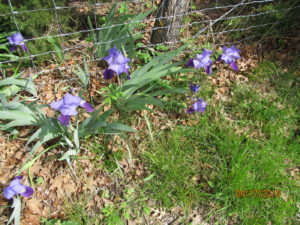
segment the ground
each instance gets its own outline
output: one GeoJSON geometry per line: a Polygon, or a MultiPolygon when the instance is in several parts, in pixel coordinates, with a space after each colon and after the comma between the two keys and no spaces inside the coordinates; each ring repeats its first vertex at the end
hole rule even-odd
{"type": "MultiPolygon", "coordinates": [[[[178,110],[177,105],[186,96],[167,96],[168,102],[165,109],[148,112],[135,113],[126,118],[137,129],[136,133],[112,137],[96,137],[83,141],[84,147],[80,155],[72,164],[74,171],[69,168],[66,162],[57,160],[63,149],[56,147],[37,160],[34,165],[23,175],[30,178],[27,182],[34,186],[35,194],[29,199],[23,199],[24,206],[22,224],[38,224],[40,220],[47,224],[59,224],[56,219],[74,221],[80,224],[127,224],[179,224],[183,223],[196,224],[268,224],[296,224],[299,202],[299,119],[299,60],[284,66],[279,62],[263,59],[249,46],[241,46],[243,58],[239,61],[240,70],[237,74],[227,66],[219,65],[219,71],[208,77],[196,73],[182,74],[172,79],[173,85],[188,85],[190,80],[203,84],[198,95],[208,101],[208,109],[204,114],[187,116],[184,109],[178,110]],[[280,196],[268,198],[236,196],[238,190],[277,190],[281,192],[280,196]],[[171,97],[178,100],[172,102],[171,97]]],[[[1,136],[1,183],[3,188],[9,183],[17,169],[31,156],[24,147],[27,129],[20,129],[20,137],[14,138],[2,131],[1,136]]],[[[70,78],[71,74],[59,74],[53,73],[40,76],[36,81],[41,102],[48,104],[62,96],[67,87],[77,85],[66,81],[65,76],[70,78]]],[[[1,217],[4,224],[9,214],[9,202],[1,197],[1,217]]],[[[52,145],[51,143],[39,149],[39,152],[52,145]]],[[[48,108],[48,116],[53,116],[54,112],[48,108]]],[[[94,71],[95,81],[99,79],[94,71]]]]}
{"type": "MultiPolygon", "coordinates": [[[[124,115],[114,114],[113,118],[136,129],[135,133],[125,133],[119,136],[101,135],[81,140],[82,148],[80,154],[74,158],[70,166],[64,161],[58,160],[66,149],[51,142],[39,148],[36,154],[49,150],[36,160],[34,164],[22,173],[26,183],[34,188],[34,195],[29,198],[22,198],[22,224],[27,225],[44,224],[48,225],[125,224],[189,224],[193,225],[216,224],[299,224],[300,212],[300,163],[299,159],[300,139],[299,117],[300,95],[300,59],[298,53],[300,47],[296,37],[286,37],[279,40],[259,40],[252,42],[241,42],[236,45],[241,51],[241,58],[238,62],[239,71],[235,72],[228,66],[219,62],[214,65],[212,75],[205,75],[201,70],[167,77],[160,83],[166,87],[188,87],[191,81],[201,85],[201,90],[195,95],[206,100],[208,104],[206,113],[187,115],[188,98],[192,93],[165,95],[165,108],[150,107],[153,111],[141,111],[124,115]]],[[[25,144],[33,128],[20,127],[17,134],[0,131],[0,190],[7,186],[18,170],[24,163],[33,158],[25,144]]],[[[48,104],[59,99],[71,88],[77,94],[80,89],[77,77],[69,69],[40,74],[35,80],[38,91],[38,102],[44,104],[48,104]]],[[[110,83],[102,78],[103,63],[90,62],[91,84],[87,98],[93,97],[93,104],[96,108],[103,103],[97,92],[110,83]]],[[[51,69],[61,66],[74,65],[74,59],[81,61],[84,52],[80,49],[66,54],[66,60],[61,65],[52,63],[42,64],[41,69],[51,69]]],[[[10,203],[0,195],[0,224],[5,224],[11,212],[10,203]]],[[[192,50],[186,54],[181,54],[180,59],[185,60],[196,55],[192,50]]],[[[48,117],[56,116],[53,110],[45,108],[48,117]]],[[[149,24],[149,31],[143,41],[147,42],[153,24],[149,24]]],[[[148,59],[140,57],[135,65],[141,64],[148,59]]],[[[84,40],[73,40],[78,44],[86,44],[84,40]]],[[[190,37],[188,28],[183,37],[190,37]]],[[[83,113],[82,117],[88,117],[88,113],[83,113]]],[[[25,70],[24,77],[30,72],[25,70]]]]}

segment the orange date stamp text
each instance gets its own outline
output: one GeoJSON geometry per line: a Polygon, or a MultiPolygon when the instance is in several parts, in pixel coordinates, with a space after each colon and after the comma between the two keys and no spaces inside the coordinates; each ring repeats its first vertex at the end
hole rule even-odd
{"type": "Polygon", "coordinates": [[[280,190],[235,190],[235,196],[238,198],[248,197],[263,198],[278,198],[282,195],[281,194],[280,190]]]}

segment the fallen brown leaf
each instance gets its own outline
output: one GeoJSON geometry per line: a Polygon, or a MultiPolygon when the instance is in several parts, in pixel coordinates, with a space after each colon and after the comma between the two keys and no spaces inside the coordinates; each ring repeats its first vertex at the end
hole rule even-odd
{"type": "Polygon", "coordinates": [[[41,215],[41,212],[42,204],[40,200],[33,198],[29,200],[28,200],[26,204],[30,212],[35,215],[41,215]]]}

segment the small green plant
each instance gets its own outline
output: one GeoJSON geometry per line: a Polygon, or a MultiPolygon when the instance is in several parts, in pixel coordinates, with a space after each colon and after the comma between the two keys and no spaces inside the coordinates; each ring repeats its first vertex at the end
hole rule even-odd
{"type": "MultiPolygon", "coordinates": [[[[154,48],[158,51],[169,51],[170,49],[170,47],[168,46],[163,45],[159,45],[154,48]]],[[[157,54],[159,54],[158,52],[157,54]]]]}
{"type": "MultiPolygon", "coordinates": [[[[72,70],[73,73],[77,76],[82,87],[82,90],[88,90],[88,88],[90,81],[90,74],[88,66],[85,60],[85,57],[84,60],[84,67],[82,68],[78,65],[76,65],[77,69],[78,70],[72,70]]],[[[80,93],[83,94],[83,92],[80,93]]]]}
{"type": "Polygon", "coordinates": [[[47,39],[48,43],[50,43],[50,44],[53,48],[54,49],[54,53],[53,54],[55,55],[58,62],[61,63],[64,61],[64,52],[62,51],[62,47],[59,42],[59,41],[51,37],[50,37],[48,38],[47,39]]]}
{"type": "MultiPolygon", "coordinates": [[[[70,159],[80,151],[80,139],[87,137],[93,134],[102,133],[102,134],[106,132],[111,134],[120,132],[121,130],[134,131],[134,129],[119,123],[109,123],[105,120],[111,115],[112,110],[107,111],[101,115],[102,108],[100,108],[93,113],[92,116],[79,123],[78,119],[75,127],[69,122],[70,117],[62,113],[59,119],[59,121],[53,118],[48,118],[42,110],[45,105],[40,105],[35,102],[28,104],[24,101],[20,101],[16,97],[12,102],[8,102],[4,96],[1,97],[0,112],[0,119],[4,121],[10,121],[0,125],[0,130],[7,130],[11,128],[22,126],[32,126],[36,128],[27,143],[28,147],[33,141],[35,143],[31,150],[34,156],[36,150],[43,144],[52,140],[58,140],[59,143],[45,150],[26,163],[20,168],[19,173],[31,167],[31,166],[40,156],[58,145],[65,147],[67,150],[61,158],[60,160],[66,160],[70,164],[70,159]]],[[[62,100],[56,102],[51,105],[54,109],[58,109],[56,105],[65,104],[63,110],[66,110],[69,106],[68,113],[77,109],[67,103],[81,98],[67,94],[62,100]]],[[[91,112],[89,105],[81,105],[91,112]]],[[[81,104],[89,104],[84,102],[81,104]]]]}
{"type": "MultiPolygon", "coordinates": [[[[152,58],[152,57],[147,49],[140,49],[136,51],[136,57],[144,62],[144,63],[148,63],[152,58]]],[[[135,46],[139,48],[143,46],[145,45],[143,43],[139,43],[135,46]]]]}
{"type": "Polygon", "coordinates": [[[125,224],[122,219],[119,215],[118,209],[117,209],[112,205],[107,205],[106,207],[102,209],[102,213],[104,214],[105,218],[105,224],[110,225],[125,225],[125,224]]]}
{"type": "Polygon", "coordinates": [[[35,97],[37,97],[37,91],[32,79],[26,79],[18,78],[22,75],[19,73],[15,73],[14,75],[8,78],[6,78],[2,80],[0,80],[0,95],[3,95],[3,97],[9,97],[13,96],[18,93],[18,92],[23,90],[26,91],[31,94],[35,97]]]}
{"type": "Polygon", "coordinates": [[[55,219],[50,219],[42,218],[41,223],[43,225],[80,225],[80,224],[74,221],[68,221],[70,220],[64,221],[62,221],[58,219],[59,220],[55,219]]]}
{"type": "Polygon", "coordinates": [[[101,88],[101,92],[97,91],[98,93],[104,97],[104,99],[103,103],[115,106],[120,98],[121,98],[123,94],[120,87],[114,84],[110,84],[108,85],[110,86],[101,88]]]}
{"type": "Polygon", "coordinates": [[[118,11],[120,14],[127,14],[129,10],[128,9],[127,3],[126,2],[122,2],[119,6],[118,11]]]}

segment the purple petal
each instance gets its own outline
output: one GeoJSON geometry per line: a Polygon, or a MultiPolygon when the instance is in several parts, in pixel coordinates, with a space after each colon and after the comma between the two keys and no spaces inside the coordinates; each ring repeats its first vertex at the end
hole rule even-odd
{"type": "Polygon", "coordinates": [[[198,92],[201,86],[197,86],[197,84],[192,84],[191,82],[190,87],[191,91],[195,93],[198,92]]]}
{"type": "Polygon", "coordinates": [[[83,102],[79,105],[84,108],[85,108],[87,112],[93,112],[94,111],[94,107],[93,109],[92,105],[85,101],[81,101],[83,102]]]}
{"type": "Polygon", "coordinates": [[[238,67],[235,61],[232,61],[230,64],[233,70],[236,70],[234,71],[238,72],[238,67]]]}
{"type": "Polygon", "coordinates": [[[50,107],[54,110],[59,110],[60,108],[63,104],[63,99],[60,100],[55,102],[52,102],[50,105],[50,107]]]}
{"type": "Polygon", "coordinates": [[[15,43],[13,37],[14,36],[11,36],[7,37],[7,38],[10,44],[14,45],[15,43]]]}
{"type": "Polygon", "coordinates": [[[204,49],[201,54],[197,54],[196,57],[197,59],[201,61],[201,62],[205,64],[206,63],[210,62],[211,61],[210,58],[209,58],[212,53],[212,51],[207,49],[204,49]]]}
{"type": "Polygon", "coordinates": [[[19,182],[22,180],[18,179],[14,179],[10,184],[9,186],[11,190],[12,190],[16,193],[18,194],[24,191],[24,185],[23,185],[19,182]]]}
{"type": "Polygon", "coordinates": [[[71,95],[70,93],[66,93],[63,99],[63,105],[74,106],[78,107],[80,104],[80,103],[82,100],[80,97],[71,95]]]}
{"type": "Polygon", "coordinates": [[[27,186],[24,185],[19,182],[22,180],[23,176],[16,176],[11,182],[9,186],[5,188],[4,189],[4,196],[6,199],[10,199],[14,196],[18,194],[20,194],[26,197],[28,197],[33,194],[33,190],[31,187],[27,186]]]}
{"type": "Polygon", "coordinates": [[[195,69],[198,69],[202,67],[202,66],[201,62],[197,59],[193,59],[193,64],[195,69]]]}
{"type": "Polygon", "coordinates": [[[117,75],[119,75],[124,72],[125,72],[126,67],[125,66],[124,64],[111,64],[109,67],[109,69],[115,71],[117,75]]]}
{"type": "Polygon", "coordinates": [[[208,65],[212,63],[212,60],[208,57],[210,56],[204,56],[206,57],[202,57],[200,61],[203,66],[202,67],[208,66],[208,65]]]}
{"type": "Polygon", "coordinates": [[[115,57],[118,57],[116,56],[120,53],[119,52],[116,47],[114,47],[108,50],[109,55],[105,57],[102,58],[109,64],[113,63],[115,57]]]}
{"type": "Polygon", "coordinates": [[[119,53],[116,58],[116,60],[115,58],[116,63],[121,64],[125,64],[129,62],[131,60],[127,58],[121,53],[119,53]]]}
{"type": "Polygon", "coordinates": [[[232,49],[231,48],[227,48],[225,45],[223,48],[223,53],[227,54],[232,52],[232,49]]]}
{"type": "Polygon", "coordinates": [[[186,64],[186,66],[190,67],[194,67],[193,60],[195,59],[192,58],[190,59],[189,60],[186,64]]]}
{"type": "Polygon", "coordinates": [[[55,110],[59,110],[64,116],[72,116],[77,115],[77,111],[76,110],[77,108],[80,104],[82,100],[79,96],[73,96],[72,94],[68,93],[66,93],[64,97],[60,100],[52,103],[50,105],[51,108],[55,110]]]}
{"type": "Polygon", "coordinates": [[[194,113],[196,111],[192,108],[194,107],[190,107],[186,112],[188,114],[194,113]]]}
{"type": "Polygon", "coordinates": [[[233,56],[237,59],[241,58],[240,57],[239,52],[242,51],[238,49],[233,45],[229,48],[233,56]]]}
{"type": "Polygon", "coordinates": [[[109,55],[109,56],[104,57],[101,59],[105,60],[108,64],[111,64],[113,61],[113,57],[109,55]]]}
{"type": "Polygon", "coordinates": [[[19,33],[16,33],[11,36],[7,37],[8,41],[9,39],[10,44],[15,45],[20,45],[24,40],[23,36],[19,33]]]}
{"type": "Polygon", "coordinates": [[[117,56],[117,55],[119,52],[117,48],[116,47],[115,45],[114,47],[108,50],[109,55],[114,57],[117,56]]]}
{"type": "Polygon", "coordinates": [[[104,78],[107,80],[112,78],[114,76],[114,72],[118,75],[120,75],[122,73],[130,74],[129,73],[129,67],[128,63],[130,60],[130,59],[125,57],[116,47],[114,47],[109,50],[109,54],[108,56],[103,58],[109,64],[109,68],[103,71],[104,78]]]}
{"type": "Polygon", "coordinates": [[[128,68],[125,67],[124,72],[125,73],[126,73],[128,77],[130,73],[128,69],[128,68]]]}
{"type": "MultiPolygon", "coordinates": [[[[211,56],[212,52],[211,50],[204,49],[202,53],[201,54],[197,54],[195,59],[192,60],[193,64],[196,69],[203,68],[211,66],[212,62],[211,58],[210,60],[210,54],[211,56]]],[[[209,70],[208,72],[210,72],[209,70]]]]}
{"type": "Polygon", "coordinates": [[[202,53],[204,55],[208,55],[209,56],[214,52],[212,50],[204,49],[202,53]]]}
{"type": "Polygon", "coordinates": [[[61,124],[65,126],[68,126],[70,121],[70,116],[66,116],[61,114],[58,119],[61,124]]]}
{"type": "Polygon", "coordinates": [[[78,105],[64,105],[60,108],[60,112],[65,116],[73,116],[77,115],[77,110],[76,112],[77,106],[78,105]]]}
{"type": "Polygon", "coordinates": [[[239,54],[240,50],[236,48],[232,45],[230,48],[224,47],[223,48],[223,52],[221,56],[221,59],[226,63],[231,63],[237,59],[240,59],[240,55],[239,54]]]}
{"type": "Polygon", "coordinates": [[[103,72],[104,79],[108,80],[112,78],[113,78],[115,72],[113,70],[109,69],[105,69],[103,72]]]}
{"type": "Polygon", "coordinates": [[[17,49],[18,48],[14,45],[13,45],[9,47],[9,49],[11,52],[15,52],[17,49]]]}
{"type": "Polygon", "coordinates": [[[202,98],[199,98],[197,102],[194,103],[192,107],[193,107],[195,111],[200,112],[204,112],[206,108],[207,104],[202,98]]]}
{"type": "Polygon", "coordinates": [[[124,74],[125,72],[128,76],[130,74],[129,70],[131,67],[127,64],[125,64],[124,74]]]}
{"type": "Polygon", "coordinates": [[[6,199],[10,199],[16,195],[18,193],[14,192],[9,186],[5,188],[4,187],[4,191],[3,189],[4,196],[6,199]]]}
{"type": "Polygon", "coordinates": [[[25,197],[30,197],[33,193],[34,192],[33,188],[32,188],[28,186],[23,186],[25,187],[25,191],[21,193],[20,194],[25,197]]]}
{"type": "MultiPolygon", "coordinates": [[[[15,46],[17,45],[21,46],[24,51],[27,52],[28,52],[28,49],[24,42],[24,38],[23,37],[20,33],[16,33],[11,36],[7,37],[8,41],[9,39],[10,44],[15,46]]],[[[11,48],[11,51],[15,50],[15,48],[11,48]]]]}
{"type": "Polygon", "coordinates": [[[24,39],[21,33],[16,33],[11,36],[13,41],[16,43],[20,43],[24,41],[24,39]]]}
{"type": "Polygon", "coordinates": [[[230,56],[230,52],[229,48],[228,48],[224,46],[222,50],[223,51],[221,56],[221,60],[222,60],[226,63],[230,63],[232,61],[232,57],[230,56]]]}
{"type": "Polygon", "coordinates": [[[223,53],[221,56],[221,60],[222,60],[226,63],[230,63],[232,61],[232,57],[230,55],[223,53]]]}
{"type": "Polygon", "coordinates": [[[204,67],[205,71],[207,74],[211,74],[212,72],[212,64],[209,65],[204,67]]]}

